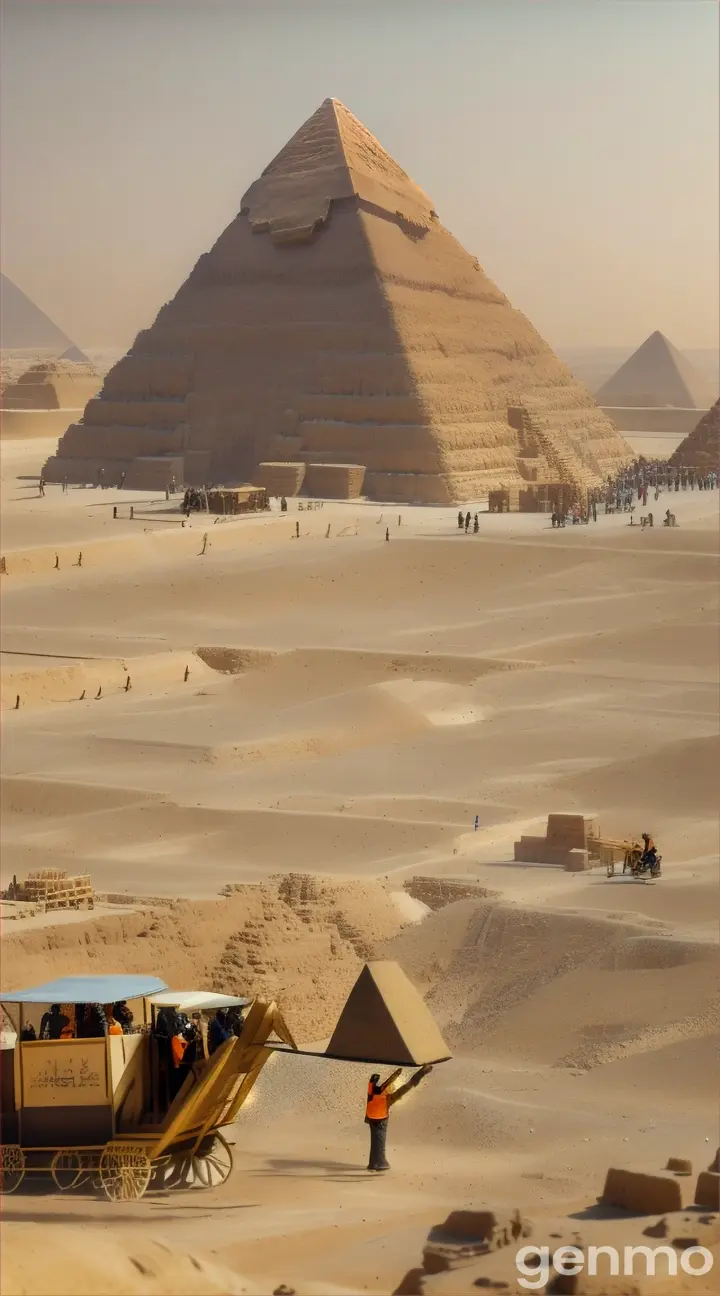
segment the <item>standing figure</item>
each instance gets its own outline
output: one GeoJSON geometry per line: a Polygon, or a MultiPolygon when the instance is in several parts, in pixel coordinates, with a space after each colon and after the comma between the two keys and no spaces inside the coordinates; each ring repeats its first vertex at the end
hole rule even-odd
{"type": "Polygon", "coordinates": [[[368,1170],[377,1172],[390,1170],[386,1157],[386,1146],[387,1128],[390,1108],[411,1089],[415,1087],[433,1068],[429,1065],[420,1067],[403,1085],[393,1091],[391,1087],[402,1072],[402,1068],[398,1068],[381,1084],[379,1073],[372,1073],[368,1084],[365,1121],[370,1126],[370,1153],[368,1170]]]}

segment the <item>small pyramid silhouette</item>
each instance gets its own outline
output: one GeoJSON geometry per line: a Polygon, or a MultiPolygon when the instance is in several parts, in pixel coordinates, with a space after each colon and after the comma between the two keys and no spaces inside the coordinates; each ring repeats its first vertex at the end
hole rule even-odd
{"type": "Polygon", "coordinates": [[[80,348],[73,344],[59,356],[59,360],[77,363],[90,364],[90,360],[80,348]]]}
{"type": "Polygon", "coordinates": [[[13,282],[3,273],[0,279],[0,345],[3,349],[34,350],[38,351],[49,350],[57,351],[74,345],[69,337],[13,282]]]}
{"type": "Polygon", "coordinates": [[[343,1009],[326,1051],[328,1057],[400,1066],[416,1066],[445,1060],[452,1055],[424,1001],[397,963],[389,961],[374,961],[364,966],[343,1009]]]}
{"type": "Polygon", "coordinates": [[[706,409],[714,399],[710,386],[689,361],[661,332],[655,331],[645,341],[601,388],[596,394],[597,404],[607,407],[665,407],[706,409]]]}
{"type": "Polygon", "coordinates": [[[549,479],[595,486],[633,457],[630,448],[580,383],[440,222],[431,201],[354,115],[336,99],[327,99],[284,146],[243,196],[240,212],[125,357],[109,371],[99,398],[87,406],[82,422],[71,425],[44,471],[48,480],[95,480],[99,467],[128,469],[137,486],[179,474],[191,486],[211,481],[251,481],[260,464],[330,465],[355,465],[365,469],[363,493],[374,500],[442,503],[476,499],[499,486],[521,488],[527,479],[518,460],[529,455],[549,479]]]}
{"type": "Polygon", "coordinates": [[[670,462],[672,466],[693,467],[717,471],[720,466],[720,398],[712,407],[677,448],[671,457],[670,462]]]}

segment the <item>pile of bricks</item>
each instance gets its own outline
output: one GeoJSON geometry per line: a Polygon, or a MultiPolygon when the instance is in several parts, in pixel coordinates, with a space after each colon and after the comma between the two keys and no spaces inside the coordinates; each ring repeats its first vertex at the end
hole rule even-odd
{"type": "Polygon", "coordinates": [[[94,894],[91,884],[90,875],[69,875],[67,871],[46,869],[30,873],[24,883],[16,883],[13,887],[13,898],[42,907],[46,910],[56,908],[79,908],[81,903],[87,903],[89,907],[94,907],[94,894]]]}

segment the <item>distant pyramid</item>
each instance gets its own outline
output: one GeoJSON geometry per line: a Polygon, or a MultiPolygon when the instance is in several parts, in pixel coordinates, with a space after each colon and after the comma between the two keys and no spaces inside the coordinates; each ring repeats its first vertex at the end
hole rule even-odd
{"type": "Polygon", "coordinates": [[[74,346],[71,340],[22,290],[3,274],[0,283],[0,348],[33,351],[49,350],[57,352],[74,346]]]}
{"type": "Polygon", "coordinates": [[[666,407],[707,409],[715,398],[710,385],[685,356],[660,331],[655,331],[646,340],[602,387],[596,394],[596,401],[600,406],[658,408],[666,407]]]}
{"type": "Polygon", "coordinates": [[[670,463],[675,466],[692,467],[720,470],[720,398],[712,407],[698,423],[694,429],[680,444],[670,459],[670,463]]]}
{"type": "Polygon", "coordinates": [[[76,363],[81,363],[87,365],[91,364],[90,360],[81,349],[72,343],[63,354],[59,358],[60,361],[64,361],[76,363]]]}
{"type": "Polygon", "coordinates": [[[446,502],[474,499],[497,486],[521,487],[525,476],[594,486],[633,456],[627,444],[580,383],[441,224],[430,200],[339,101],[328,99],[291,139],[245,194],[239,214],[124,358],[109,371],[99,398],[88,403],[82,423],[70,427],[45,475],[95,481],[98,469],[151,487],[173,475],[187,482],[250,480],[259,466],[305,465],[355,465],[365,469],[363,493],[376,500],[446,502]]]}

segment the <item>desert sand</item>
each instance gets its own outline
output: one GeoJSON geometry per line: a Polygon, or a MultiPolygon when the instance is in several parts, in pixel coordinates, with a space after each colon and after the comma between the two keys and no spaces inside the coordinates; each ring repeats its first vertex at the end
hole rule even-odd
{"type": "MultiPolygon", "coordinates": [[[[391,1117],[391,1175],[368,1176],[363,1106],[366,1066],[278,1056],[267,1067],[233,1131],[237,1169],[223,1189],[159,1195],[119,1208],[89,1193],[58,1195],[38,1186],[4,1199],[6,1293],[49,1291],[39,1257],[51,1237],[62,1255],[88,1223],[115,1247],[100,1275],[88,1254],[72,1275],[73,1293],[268,1291],[283,1282],[298,1290],[392,1291],[419,1260],[425,1237],[453,1209],[470,1205],[523,1210],[539,1234],[561,1216],[591,1210],[610,1164],[658,1172],[672,1154],[705,1168],[717,1144],[717,683],[716,492],[673,494],[678,529],[629,527],[626,514],[555,532],[543,515],[481,515],[478,535],[459,533],[454,509],[384,507],[355,500],[210,527],[198,519],[185,529],[162,495],[52,487],[36,494],[43,444],[7,442],[3,468],[3,881],[48,866],[88,872],[106,900],[96,913],[61,922],[3,916],[3,983],[8,988],[82,971],[153,971],[172,984],[276,994],[300,1043],[325,1040],[363,962],[370,956],[396,958],[424,995],[454,1053],[391,1117]],[[512,862],[514,838],[538,830],[549,811],[595,813],[608,834],[652,832],[664,857],[663,878],[653,885],[512,862]]],[[[616,1216],[583,1223],[611,1242],[627,1228],[616,1216]]]]}

